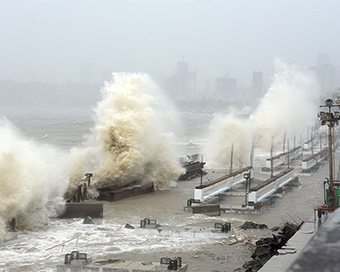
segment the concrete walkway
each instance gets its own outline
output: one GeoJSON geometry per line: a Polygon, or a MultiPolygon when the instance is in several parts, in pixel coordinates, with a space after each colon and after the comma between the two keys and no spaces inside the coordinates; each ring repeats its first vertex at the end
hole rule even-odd
{"type": "MultiPolygon", "coordinates": [[[[288,241],[286,246],[279,250],[279,255],[274,256],[267,262],[265,264],[259,271],[261,272],[286,271],[293,262],[301,253],[307,244],[315,234],[315,222],[312,220],[304,223],[301,229],[288,241]]],[[[307,271],[309,270],[304,270],[307,271]]]]}

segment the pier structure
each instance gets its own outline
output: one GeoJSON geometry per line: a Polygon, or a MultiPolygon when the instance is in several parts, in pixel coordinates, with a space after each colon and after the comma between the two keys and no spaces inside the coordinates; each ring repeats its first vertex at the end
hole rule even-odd
{"type": "Polygon", "coordinates": [[[316,137],[314,137],[308,140],[309,141],[304,142],[303,146],[303,150],[306,150],[304,151],[312,149],[312,148],[319,143],[316,141],[316,137]]]}
{"type": "Polygon", "coordinates": [[[285,164],[289,164],[289,160],[293,160],[297,158],[302,155],[302,150],[301,146],[296,147],[286,152],[282,153],[279,154],[270,158],[266,159],[266,166],[261,170],[265,171],[269,171],[272,169],[285,164]]]}
{"type": "Polygon", "coordinates": [[[301,166],[302,172],[310,172],[312,168],[320,162],[324,160],[328,157],[328,147],[325,147],[325,148],[318,152],[302,160],[301,166]]]}
{"type": "Polygon", "coordinates": [[[70,198],[66,201],[64,211],[57,217],[62,218],[84,218],[88,217],[95,218],[103,218],[103,204],[90,199],[88,195],[88,189],[90,188],[91,180],[92,176],[93,178],[93,173],[86,173],[84,179],[80,181],[79,185],[75,188],[74,192],[70,198]]]}
{"type": "Polygon", "coordinates": [[[269,197],[274,193],[280,188],[289,183],[295,179],[294,174],[294,168],[287,168],[285,170],[263,182],[250,189],[250,193],[248,195],[248,204],[249,206],[253,206],[259,202],[269,197]]]}
{"type": "Polygon", "coordinates": [[[340,266],[338,256],[340,235],[338,231],[340,224],[339,195],[339,190],[338,183],[334,180],[333,163],[333,152],[337,145],[333,138],[334,131],[334,127],[337,126],[340,119],[340,111],[333,111],[333,107],[340,108],[340,98],[337,96],[335,105],[333,99],[327,99],[321,107],[328,108],[327,111],[320,111],[317,118],[321,121],[321,125],[328,125],[328,152],[329,176],[324,183],[324,195],[324,203],[314,208],[314,220],[309,221],[313,223],[313,227],[308,233],[297,232],[287,246],[289,247],[289,251],[284,253],[291,253],[284,256],[274,257],[260,269],[261,272],[272,271],[301,272],[308,271],[340,271],[340,266]],[[318,221],[316,221],[315,212],[318,212],[318,221]],[[316,233],[312,235],[318,227],[321,226],[316,233]],[[328,183],[328,188],[325,187],[328,183]],[[295,244],[292,243],[294,240],[295,244]]]}
{"type": "Polygon", "coordinates": [[[230,174],[225,175],[221,177],[195,187],[194,192],[194,202],[203,203],[215,198],[239,184],[245,182],[247,177],[251,178],[251,172],[252,167],[246,167],[230,174]]]}

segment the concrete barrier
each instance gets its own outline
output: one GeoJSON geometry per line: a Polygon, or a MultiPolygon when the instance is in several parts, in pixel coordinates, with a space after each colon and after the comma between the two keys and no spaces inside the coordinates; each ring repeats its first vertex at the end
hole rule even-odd
{"type": "Polygon", "coordinates": [[[308,150],[312,148],[313,146],[317,144],[316,138],[315,137],[309,140],[304,143],[303,148],[304,150],[308,150]]]}
{"type": "Polygon", "coordinates": [[[91,203],[81,202],[79,203],[66,203],[65,205],[65,209],[63,213],[59,215],[59,218],[85,218],[89,216],[93,218],[102,218],[103,216],[103,204],[101,203],[91,203]]]}
{"type": "Polygon", "coordinates": [[[301,146],[300,146],[283,153],[282,153],[278,155],[267,159],[266,162],[266,167],[267,169],[271,169],[273,163],[273,168],[275,168],[278,166],[283,165],[288,163],[288,160],[293,160],[297,158],[302,154],[302,150],[301,146]]]}
{"type": "Polygon", "coordinates": [[[226,191],[230,189],[234,186],[245,181],[244,174],[248,172],[250,176],[252,167],[247,167],[240,170],[211,181],[196,187],[195,186],[194,195],[194,200],[200,202],[205,202],[226,191]]]}
{"type": "Polygon", "coordinates": [[[302,171],[306,172],[308,171],[319,162],[325,159],[328,155],[328,147],[327,147],[313,155],[310,156],[302,160],[302,164],[301,165],[302,171]]]}
{"type": "Polygon", "coordinates": [[[195,213],[200,213],[213,216],[219,216],[221,214],[220,205],[216,205],[210,204],[212,205],[206,205],[192,206],[192,212],[195,213]]]}
{"type": "Polygon", "coordinates": [[[292,181],[294,178],[294,169],[292,168],[288,168],[276,175],[270,178],[264,182],[252,188],[251,187],[251,191],[248,195],[248,205],[253,205],[263,200],[267,197],[274,193],[281,187],[292,181]]]}

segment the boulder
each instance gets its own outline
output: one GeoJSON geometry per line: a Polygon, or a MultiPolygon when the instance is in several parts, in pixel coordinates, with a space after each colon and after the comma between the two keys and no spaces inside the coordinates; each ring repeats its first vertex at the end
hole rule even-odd
{"type": "Polygon", "coordinates": [[[246,221],[246,222],[238,228],[243,229],[266,229],[268,228],[267,225],[263,224],[258,224],[250,221],[246,221]]]}
{"type": "Polygon", "coordinates": [[[88,216],[84,219],[83,224],[94,224],[94,223],[93,219],[89,216],[88,216]]]}

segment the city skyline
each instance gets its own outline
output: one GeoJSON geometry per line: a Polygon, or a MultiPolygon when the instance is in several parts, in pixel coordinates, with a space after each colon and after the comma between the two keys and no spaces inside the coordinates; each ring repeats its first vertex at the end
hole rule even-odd
{"type": "Polygon", "coordinates": [[[226,1],[159,1],[155,0],[137,1],[60,1],[56,0],[8,1],[0,1],[0,18],[3,27],[0,33],[2,42],[0,53],[0,80],[26,81],[32,79],[60,84],[80,81],[79,65],[90,65],[92,72],[90,81],[101,84],[104,77],[113,72],[139,72],[148,74],[157,79],[170,76],[176,67],[178,61],[188,61],[191,70],[197,73],[197,84],[199,91],[203,93],[206,80],[216,78],[227,74],[238,79],[238,84],[245,86],[251,85],[253,71],[263,71],[264,81],[269,82],[274,73],[274,60],[278,58],[303,70],[317,64],[317,54],[322,53],[328,54],[332,65],[340,65],[340,53],[336,46],[340,43],[337,11],[340,7],[339,1],[268,1],[264,0],[226,1]]]}

